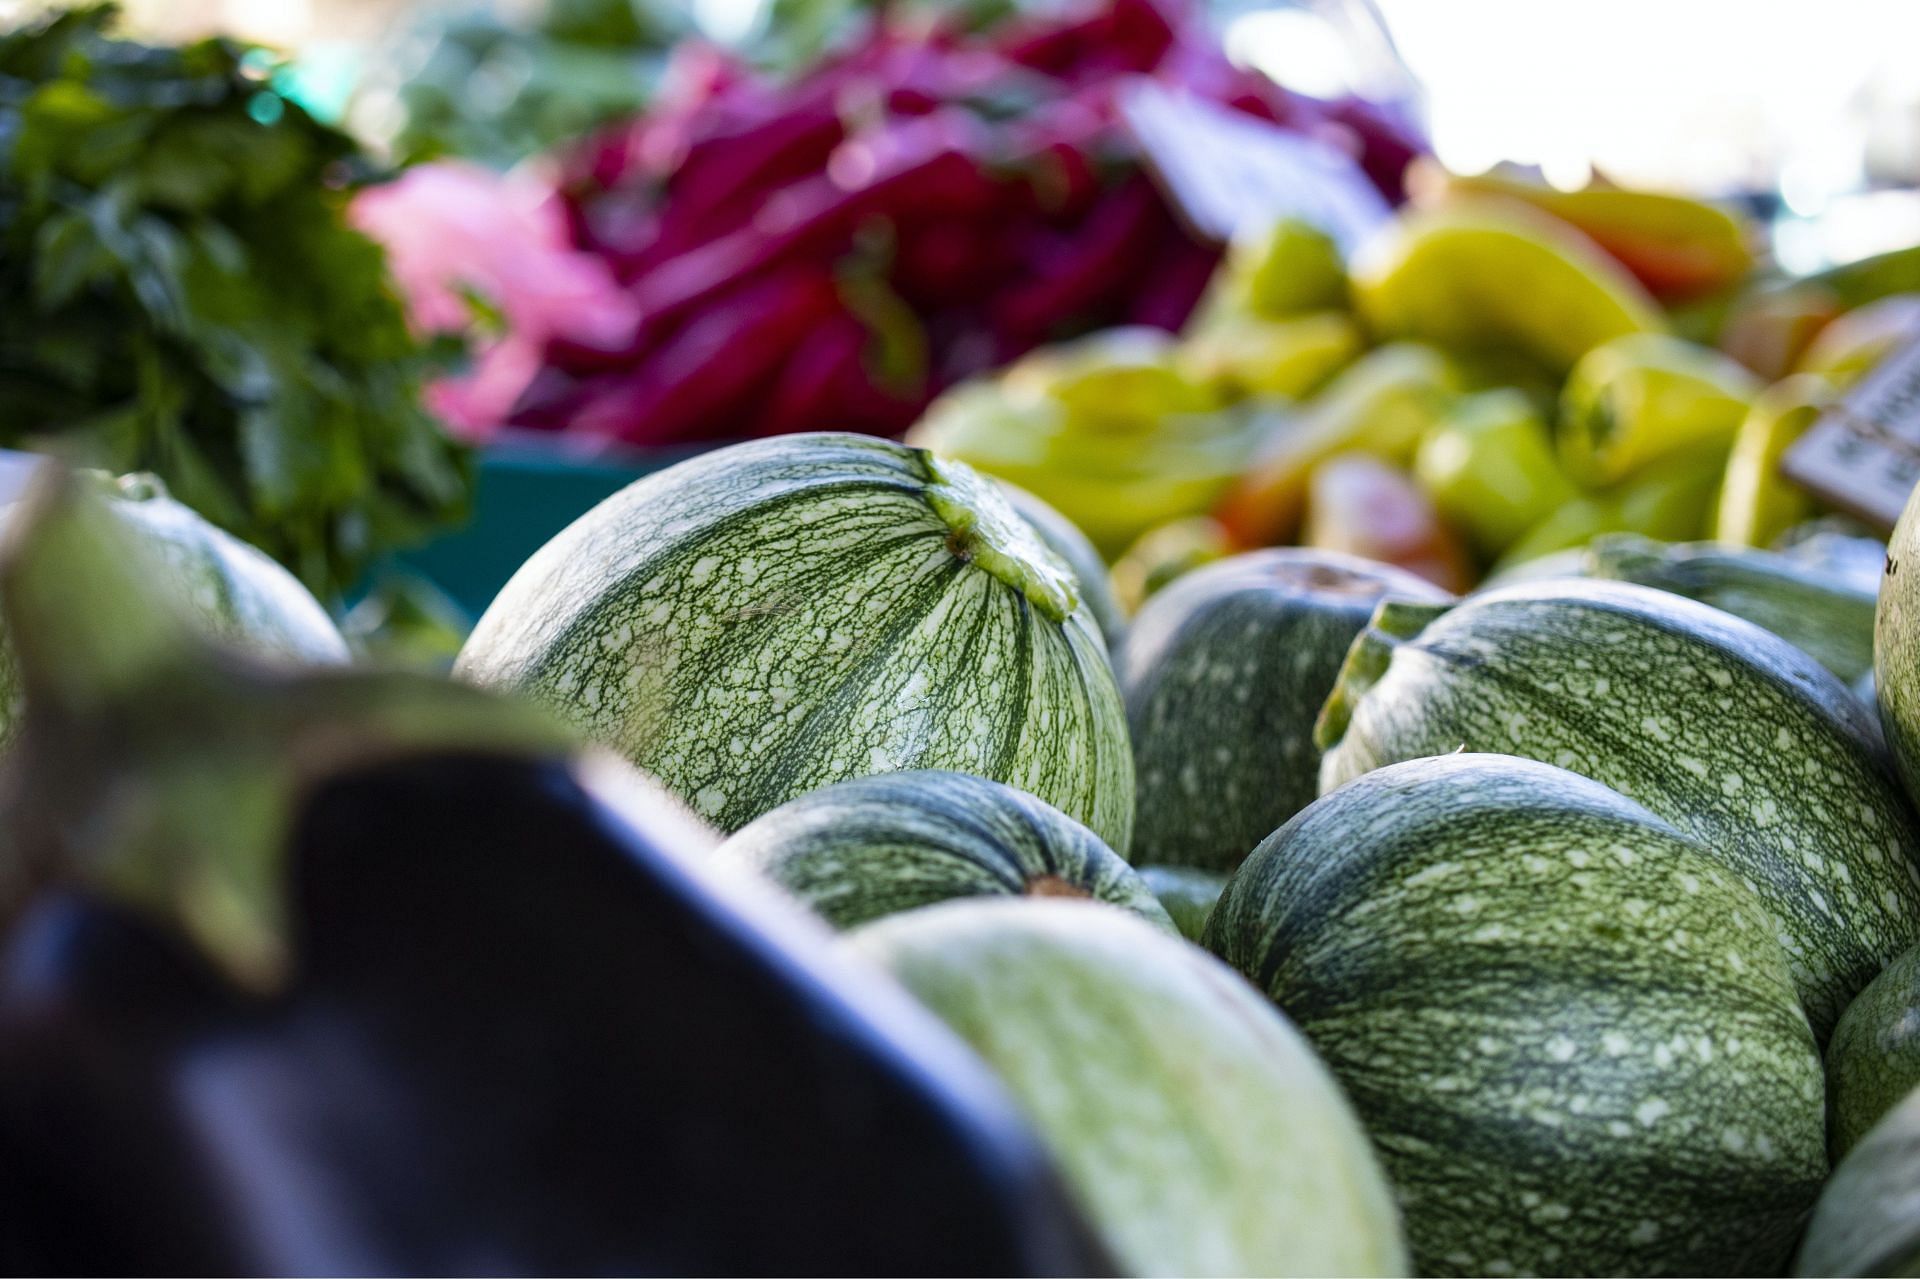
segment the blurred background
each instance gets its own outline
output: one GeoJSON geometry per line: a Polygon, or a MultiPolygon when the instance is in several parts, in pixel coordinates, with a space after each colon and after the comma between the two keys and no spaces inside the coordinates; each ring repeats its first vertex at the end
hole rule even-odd
{"type": "MultiPolygon", "coordinates": [[[[351,604],[394,565],[445,592],[443,649],[547,536],[640,473],[739,439],[830,429],[904,438],[969,461],[1054,503],[1113,562],[1139,548],[1149,566],[1295,539],[1415,566],[1451,588],[1609,532],[1763,545],[1846,498],[1802,493],[1782,458],[1835,392],[1920,331],[1920,9],[1906,0],[1561,4],[1476,0],[123,0],[119,16],[65,19],[0,56],[0,138],[9,108],[39,140],[20,148],[11,268],[46,314],[15,316],[18,373],[0,378],[1,444],[162,475],[187,504],[291,565],[331,603],[351,604]],[[1585,454],[1600,422],[1660,448],[1597,464],[1585,454]],[[1687,387],[1686,422],[1623,420],[1687,387]],[[169,352],[154,376],[132,355],[73,356],[74,350],[169,352]],[[1665,456],[1671,438],[1701,445],[1700,457],[1665,456]]],[[[43,0],[0,0],[0,29],[29,29],[61,10],[43,0]]]]}
{"type": "MultiPolygon", "coordinates": [[[[1232,57],[1308,94],[1415,95],[1439,159],[1456,172],[1478,172],[1502,160],[1539,166],[1548,181],[1573,190],[1597,170],[1622,183],[1704,195],[1777,194],[1790,216],[1776,235],[1783,264],[1801,270],[1912,242],[1920,228],[1920,200],[1896,189],[1920,180],[1920,10],[1905,0],[1686,0],[1645,0],[1543,5],[1524,0],[1352,0],[1291,4],[1220,0],[1213,18],[1232,57]]],[[[486,72],[470,85],[476,112],[511,103],[535,117],[544,76],[573,76],[570,92],[612,111],[637,92],[598,51],[643,54],[689,28],[730,44],[813,46],[847,18],[850,0],[294,0],[128,0],[129,29],[172,40],[221,31],[295,52],[311,105],[350,114],[363,137],[391,145],[407,126],[398,87],[423,72],[444,72],[449,89],[467,52],[486,72]],[[555,39],[510,38],[542,27],[555,39]]],[[[503,119],[499,144],[506,152],[542,136],[541,121],[503,119]]],[[[0,23],[49,7],[37,0],[0,0],[0,23]]],[[[551,104],[545,132],[562,136],[578,116],[551,104]]]]}

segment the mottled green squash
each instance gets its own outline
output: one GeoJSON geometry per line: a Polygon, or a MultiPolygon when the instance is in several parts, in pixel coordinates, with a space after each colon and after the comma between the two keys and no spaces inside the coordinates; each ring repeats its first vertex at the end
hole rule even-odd
{"type": "Polygon", "coordinates": [[[1175,926],[1141,877],[1086,827],[1032,796],[998,782],[947,771],[910,771],[849,780],[799,797],[749,823],[721,846],[720,857],[749,866],[790,893],[838,928],[849,928],[883,916],[965,896],[1081,897],[1128,909],[1171,933],[1175,926]]]}
{"type": "Polygon", "coordinates": [[[1770,551],[1705,543],[1661,543],[1633,534],[1617,534],[1599,538],[1584,551],[1582,575],[1610,580],[1634,582],[1691,598],[1752,622],[1806,651],[1846,684],[1871,672],[1875,594],[1835,574],[1770,551]]]}
{"type": "Polygon", "coordinates": [[[1839,1159],[1920,1082],[1920,947],[1901,954],[1852,1001],[1839,1021],[1827,1049],[1830,1128],[1832,1155],[1839,1159]]]}
{"type": "Polygon", "coordinates": [[[1320,723],[1323,791],[1391,762],[1465,749],[1530,757],[1590,776],[1640,803],[1723,857],[1759,894],[1775,917],[1809,1016],[1823,1044],[1844,1006],[1895,956],[1920,941],[1920,828],[1888,770],[1873,724],[1850,692],[1807,654],[1746,621],[1669,593],[1624,583],[1564,580],[1517,586],[1469,598],[1450,610],[1386,603],[1353,648],[1320,723]]]}
{"type": "Polygon", "coordinates": [[[1514,757],[1464,754],[1409,762],[1376,771],[1318,800],[1260,846],[1230,882],[1208,925],[1208,946],[1267,992],[1310,1040],[1358,1108],[1398,1189],[1417,1266],[1425,1274],[1772,1274],[1785,1264],[1826,1172],[1821,1060],[1764,905],[1720,860],[1641,807],[1578,775],[1514,757]]]}
{"type": "Polygon", "coordinates": [[[1316,794],[1319,755],[1312,738],[1315,717],[1331,689],[1347,650],[1383,595],[1438,602],[1452,596],[1402,570],[1336,552],[1288,547],[1239,555],[1192,572],[1149,600],[1134,619],[1117,661],[1134,749],[1137,802],[1134,861],[1231,871],[1257,844],[1316,794]]]}
{"type": "Polygon", "coordinates": [[[1123,853],[1129,848],[1134,786],[1123,712],[1099,630],[1082,604],[1074,572],[1040,540],[995,485],[964,466],[883,439],[819,433],[756,441],[714,451],[643,479],[605,501],[554,538],[516,574],[480,621],[455,667],[462,679],[530,696],[661,779],[707,819],[728,832],[794,797],[846,778],[916,768],[948,768],[1002,780],[1059,807],[1123,853]]]}
{"type": "Polygon", "coordinates": [[[1078,903],[977,899],[891,916],[848,935],[851,946],[884,967],[981,1055],[1026,1113],[1124,1273],[1143,1275],[1373,1275],[1406,1273],[1406,1254],[1390,1191],[1358,1121],[1330,1075],[1295,1029],[1247,984],[1203,951],[1121,912],[1078,903]]]}
{"type": "MultiPolygon", "coordinates": [[[[90,490],[105,500],[105,508],[149,550],[154,569],[166,575],[178,603],[196,629],[258,660],[293,666],[345,664],[350,658],[348,646],[327,611],[294,575],[262,551],[214,526],[192,509],[170,498],[163,484],[153,475],[134,475],[115,479],[98,472],[85,477],[90,490]]],[[[0,635],[0,740],[10,736],[20,711],[20,689],[11,647],[0,635]]],[[[0,508],[0,526],[13,520],[16,507],[0,508]]]]}
{"type": "Polygon", "coordinates": [[[1915,1090],[1888,1113],[1841,1160],[1820,1197],[1797,1259],[1795,1273],[1801,1276],[1920,1276],[1920,1090],[1915,1090]]]}
{"type": "Polygon", "coordinates": [[[1079,587],[1080,598],[1099,627],[1110,650],[1117,647],[1124,635],[1125,615],[1118,602],[1105,560],[1080,528],[1053,507],[1035,495],[1009,482],[1001,481],[1000,485],[1015,510],[1031,525],[1042,541],[1072,569],[1079,587]]]}

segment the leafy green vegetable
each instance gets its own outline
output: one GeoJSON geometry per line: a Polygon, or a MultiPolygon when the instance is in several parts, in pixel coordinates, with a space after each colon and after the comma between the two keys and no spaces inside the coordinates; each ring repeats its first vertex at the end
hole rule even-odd
{"type": "Polygon", "coordinates": [[[395,156],[408,163],[452,154],[505,168],[534,153],[572,141],[607,121],[639,112],[651,100],[670,46],[693,26],[684,5],[672,0],[551,0],[531,22],[512,21],[483,10],[435,14],[417,39],[394,43],[392,62],[374,68],[356,115],[389,141],[395,156]]]}
{"type": "Polygon", "coordinates": [[[114,8],[101,4],[0,35],[0,299],[0,444],[56,452],[86,466],[158,472],[177,498],[277,557],[324,597],[337,595],[378,551],[420,537],[463,511],[469,487],[469,458],[419,406],[420,384],[441,359],[409,333],[379,248],[341,220],[352,182],[367,175],[352,141],[273,92],[261,52],[224,40],[157,48],[110,37],[114,8]]]}

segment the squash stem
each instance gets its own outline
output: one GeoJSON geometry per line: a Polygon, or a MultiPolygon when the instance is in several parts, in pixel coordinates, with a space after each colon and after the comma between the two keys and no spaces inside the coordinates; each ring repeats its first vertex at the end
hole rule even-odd
{"type": "Polygon", "coordinates": [[[937,457],[923,450],[920,455],[929,479],[925,498],[949,529],[948,548],[957,559],[971,563],[1022,594],[1044,616],[1057,623],[1065,622],[1080,605],[1078,585],[1071,569],[1045,543],[990,480],[961,461],[937,457]]]}
{"type": "Polygon", "coordinates": [[[1388,598],[1378,603],[1367,627],[1353,640],[1333,687],[1315,722],[1314,744],[1323,753],[1335,747],[1345,735],[1356,706],[1387,670],[1395,649],[1403,642],[1417,637],[1427,625],[1453,607],[1452,603],[1437,603],[1388,598]]]}

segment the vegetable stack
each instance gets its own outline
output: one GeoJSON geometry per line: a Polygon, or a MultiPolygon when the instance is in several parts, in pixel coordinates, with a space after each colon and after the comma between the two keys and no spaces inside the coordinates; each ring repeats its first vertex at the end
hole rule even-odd
{"type": "Polygon", "coordinates": [[[601,133],[566,158],[560,189],[577,247],[606,259],[642,315],[636,331],[621,344],[555,342],[511,420],[644,445],[827,429],[899,434],[941,388],[1046,342],[1119,322],[1178,327],[1204,290],[1218,253],[1186,232],[1146,174],[1119,117],[1118,99],[1131,77],[1146,74],[1280,126],[1340,138],[1390,195],[1416,145],[1398,125],[1364,104],[1304,99],[1228,62],[1199,18],[1171,0],[1113,0],[1063,16],[1012,19],[976,36],[938,22],[878,18],[865,37],[790,83],[779,83],[708,47],[682,48],[651,111],[630,125],[601,133]]]}

